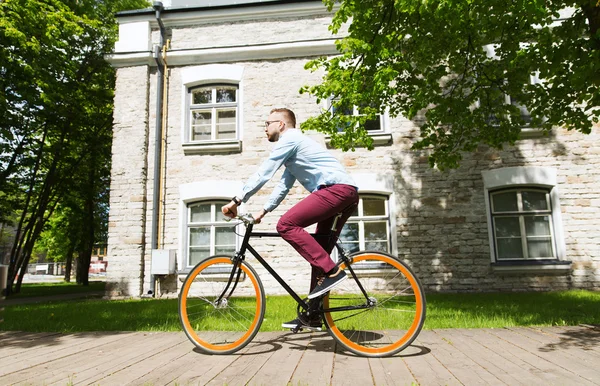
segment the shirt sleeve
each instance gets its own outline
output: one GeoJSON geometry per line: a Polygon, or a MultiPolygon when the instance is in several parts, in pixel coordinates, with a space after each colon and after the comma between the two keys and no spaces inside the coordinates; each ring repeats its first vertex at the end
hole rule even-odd
{"type": "Polygon", "coordinates": [[[264,207],[264,211],[270,212],[277,207],[286,196],[296,180],[289,170],[285,170],[280,181],[270,196],[267,202],[264,207]]]}
{"type": "Polygon", "coordinates": [[[270,155],[269,158],[262,163],[257,172],[250,177],[244,186],[240,194],[236,195],[244,202],[247,202],[254,194],[260,190],[265,183],[269,181],[278,170],[292,154],[296,147],[295,143],[291,142],[280,142],[273,150],[270,155]]]}

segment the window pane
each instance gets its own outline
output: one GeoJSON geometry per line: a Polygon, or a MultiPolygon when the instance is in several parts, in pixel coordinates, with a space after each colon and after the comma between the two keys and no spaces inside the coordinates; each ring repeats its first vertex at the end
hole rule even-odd
{"type": "Polygon", "coordinates": [[[366,242],[365,245],[365,249],[368,250],[374,250],[384,252],[388,252],[388,246],[387,242],[376,242],[372,241],[370,242],[366,242]]]}
{"type": "Polygon", "coordinates": [[[498,253],[498,259],[512,259],[519,258],[519,259],[523,258],[521,239],[519,238],[512,238],[508,239],[497,239],[498,253]]]}
{"type": "Polygon", "coordinates": [[[210,227],[199,227],[197,228],[190,228],[190,240],[189,244],[191,247],[202,246],[210,246],[210,227]]]}
{"type": "Polygon", "coordinates": [[[384,199],[374,198],[363,198],[363,216],[382,216],[386,214],[385,207],[386,202],[384,199]]]}
{"type": "Polygon", "coordinates": [[[548,210],[548,207],[546,197],[547,196],[545,192],[525,191],[521,192],[523,204],[523,210],[527,211],[540,210],[548,210]]]}
{"type": "Polygon", "coordinates": [[[496,237],[520,237],[521,235],[518,217],[494,217],[495,231],[496,237]]]}
{"type": "Polygon", "coordinates": [[[211,124],[212,115],[211,111],[201,110],[193,110],[192,113],[192,125],[198,126],[201,125],[206,125],[210,126],[211,124]]]}
{"type": "Polygon", "coordinates": [[[385,240],[387,244],[387,222],[384,221],[380,222],[364,222],[365,241],[380,241],[385,240]]]}
{"type": "Polygon", "coordinates": [[[348,242],[358,242],[359,240],[359,230],[358,223],[346,223],[343,228],[339,237],[341,241],[348,242]]]}
{"type": "Polygon", "coordinates": [[[215,244],[222,246],[228,245],[229,246],[235,246],[235,235],[232,227],[218,227],[215,229],[216,239],[215,244]]]}
{"type": "Polygon", "coordinates": [[[521,118],[525,121],[525,125],[529,125],[531,121],[531,115],[527,108],[523,105],[519,104],[513,97],[510,97],[511,104],[519,109],[520,114],[521,118]]]}
{"type": "Polygon", "coordinates": [[[234,255],[236,251],[234,246],[218,246],[216,247],[215,248],[215,254],[218,254],[223,255],[221,254],[228,255],[234,255]]]}
{"type": "Polygon", "coordinates": [[[212,101],[212,88],[203,88],[195,90],[192,93],[192,104],[204,104],[211,103],[212,101]]]}
{"type": "Polygon", "coordinates": [[[205,259],[210,256],[209,255],[210,251],[208,247],[200,248],[194,247],[196,248],[190,248],[189,257],[189,265],[193,266],[197,264],[201,261],[205,259]]]}
{"type": "Polygon", "coordinates": [[[527,243],[528,249],[528,253],[530,258],[553,258],[552,243],[551,239],[549,238],[536,238],[532,239],[528,238],[527,243]]]}
{"type": "Polygon", "coordinates": [[[235,108],[230,110],[219,110],[217,113],[217,139],[231,139],[236,137],[236,112],[235,108]]]}
{"type": "Polygon", "coordinates": [[[209,111],[196,110],[192,112],[192,121],[191,130],[192,128],[191,139],[192,141],[205,140],[211,140],[211,129],[212,125],[211,121],[212,117],[212,113],[209,111]]]}
{"type": "Polygon", "coordinates": [[[526,232],[527,236],[550,236],[550,216],[527,216],[524,218],[525,222],[526,232]]]}
{"type": "Polygon", "coordinates": [[[359,243],[357,242],[353,243],[341,243],[342,248],[348,253],[351,253],[359,251],[359,243]]]}
{"type": "Polygon", "coordinates": [[[234,87],[219,87],[216,91],[217,103],[227,103],[236,102],[236,90],[238,90],[234,87]]]}
{"type": "Polygon", "coordinates": [[[494,212],[518,211],[517,196],[516,192],[512,191],[514,192],[496,193],[492,195],[493,204],[493,208],[494,212]]]}
{"type": "MultiPolygon", "coordinates": [[[[348,105],[334,106],[332,103],[332,113],[336,114],[337,115],[353,115],[353,107],[348,105]]],[[[333,103],[338,102],[337,100],[334,100],[333,103]]]]}
{"type": "Polygon", "coordinates": [[[211,222],[211,204],[198,204],[190,207],[190,223],[207,222],[211,222]]]}
{"type": "Polygon", "coordinates": [[[378,118],[371,120],[367,120],[364,125],[365,130],[370,131],[381,131],[381,121],[379,117],[378,118]]]}

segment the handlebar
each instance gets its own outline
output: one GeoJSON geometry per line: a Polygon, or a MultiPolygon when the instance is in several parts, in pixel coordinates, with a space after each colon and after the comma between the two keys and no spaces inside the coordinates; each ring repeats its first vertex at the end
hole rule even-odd
{"type": "Polygon", "coordinates": [[[240,214],[232,218],[227,217],[226,216],[224,220],[228,222],[234,220],[234,219],[239,220],[245,224],[246,226],[250,225],[255,224],[255,220],[251,213],[246,213],[244,214],[240,214]]]}

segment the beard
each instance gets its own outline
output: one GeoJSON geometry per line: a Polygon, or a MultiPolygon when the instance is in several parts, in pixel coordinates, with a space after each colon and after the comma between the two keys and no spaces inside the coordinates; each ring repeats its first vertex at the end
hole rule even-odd
{"type": "Polygon", "coordinates": [[[267,133],[268,141],[271,142],[277,142],[279,139],[279,133],[273,133],[272,135],[268,135],[267,133]]]}

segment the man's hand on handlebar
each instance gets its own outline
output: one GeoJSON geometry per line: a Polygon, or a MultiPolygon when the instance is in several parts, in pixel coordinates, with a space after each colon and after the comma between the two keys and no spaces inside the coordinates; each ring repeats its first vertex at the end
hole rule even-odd
{"type": "Polygon", "coordinates": [[[226,217],[234,219],[233,218],[237,217],[238,213],[237,209],[238,205],[235,202],[231,201],[231,202],[221,208],[222,213],[226,216],[226,217]]]}
{"type": "Polygon", "coordinates": [[[261,223],[262,218],[268,213],[263,208],[263,210],[254,216],[254,223],[257,224],[261,223]]]}

